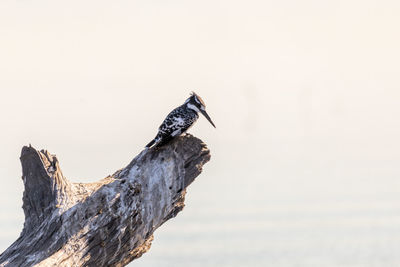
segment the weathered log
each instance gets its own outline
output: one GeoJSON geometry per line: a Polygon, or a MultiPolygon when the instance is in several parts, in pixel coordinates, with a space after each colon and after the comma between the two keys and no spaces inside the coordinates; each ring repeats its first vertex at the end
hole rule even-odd
{"type": "Polygon", "coordinates": [[[72,183],[63,176],[57,158],[44,150],[38,151],[31,146],[22,148],[21,159],[25,190],[23,196],[23,208],[25,215],[24,228],[19,238],[0,255],[0,266],[123,266],[139,257],[149,249],[153,238],[153,232],[166,221],[175,216],[183,209],[186,187],[202,172],[202,167],[210,158],[210,153],[202,141],[189,135],[176,138],[164,147],[145,150],[135,157],[128,166],[95,183],[72,183]]]}

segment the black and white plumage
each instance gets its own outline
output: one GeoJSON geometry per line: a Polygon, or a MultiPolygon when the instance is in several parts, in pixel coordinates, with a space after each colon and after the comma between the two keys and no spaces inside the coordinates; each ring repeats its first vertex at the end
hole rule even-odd
{"type": "Polygon", "coordinates": [[[156,147],[164,145],[166,143],[174,137],[186,132],[194,123],[199,117],[198,112],[201,112],[214,127],[215,129],[215,126],[211,119],[205,110],[205,105],[202,99],[196,94],[192,92],[191,96],[186,100],[184,104],[176,108],[169,113],[159,128],[156,136],[146,147],[156,146],[156,147]]]}

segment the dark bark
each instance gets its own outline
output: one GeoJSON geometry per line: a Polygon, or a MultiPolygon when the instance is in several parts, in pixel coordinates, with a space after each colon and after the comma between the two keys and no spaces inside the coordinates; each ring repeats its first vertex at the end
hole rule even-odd
{"type": "Polygon", "coordinates": [[[188,135],[176,138],[166,146],[142,151],[127,167],[95,183],[71,183],[62,175],[57,158],[46,151],[38,151],[30,146],[22,148],[21,159],[25,190],[23,196],[23,208],[25,215],[24,227],[20,236],[11,246],[0,255],[0,266],[124,266],[147,251],[150,247],[154,231],[167,220],[174,217],[183,209],[186,187],[202,172],[202,167],[210,158],[210,153],[202,141],[192,136],[188,135]]]}

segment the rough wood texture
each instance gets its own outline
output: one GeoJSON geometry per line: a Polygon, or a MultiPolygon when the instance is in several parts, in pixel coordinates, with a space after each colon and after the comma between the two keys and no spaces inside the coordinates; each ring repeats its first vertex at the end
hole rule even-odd
{"type": "Polygon", "coordinates": [[[6,250],[0,256],[0,266],[124,266],[147,251],[150,247],[154,231],[167,220],[175,216],[184,206],[185,188],[200,174],[203,164],[210,160],[210,153],[202,141],[192,136],[188,135],[177,138],[167,145],[158,149],[144,150],[125,168],[95,183],[71,183],[62,175],[57,158],[46,151],[38,151],[31,147],[23,147],[21,155],[24,187],[23,206],[25,217],[24,228],[19,238],[6,250]]]}

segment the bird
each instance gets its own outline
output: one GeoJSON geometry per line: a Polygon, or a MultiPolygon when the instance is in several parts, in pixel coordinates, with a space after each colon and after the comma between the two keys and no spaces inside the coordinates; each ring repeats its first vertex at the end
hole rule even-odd
{"type": "Polygon", "coordinates": [[[197,93],[192,92],[189,98],[180,106],[171,111],[164,120],[162,124],[159,126],[157,135],[151,142],[146,145],[146,148],[155,147],[159,147],[165,144],[173,138],[180,135],[184,133],[196,122],[199,117],[198,112],[204,115],[214,128],[217,128],[207,113],[205,109],[206,107],[204,102],[197,93]]]}

